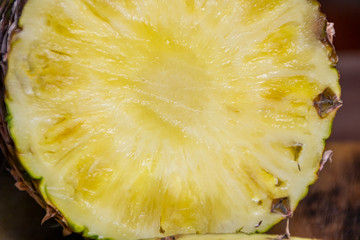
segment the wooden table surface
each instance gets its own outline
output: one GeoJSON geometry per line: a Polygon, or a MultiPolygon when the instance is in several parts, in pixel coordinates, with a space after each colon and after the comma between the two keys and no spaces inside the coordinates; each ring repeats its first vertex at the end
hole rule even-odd
{"type": "MultiPolygon", "coordinates": [[[[326,148],[334,150],[333,161],[326,164],[317,182],[311,186],[308,195],[301,201],[290,222],[290,232],[294,236],[320,238],[326,240],[360,240],[360,141],[358,142],[330,142],[326,148]]],[[[41,226],[40,222],[45,213],[26,193],[18,191],[13,185],[14,181],[11,176],[3,171],[0,175],[0,240],[7,240],[76,240],[81,238],[74,234],[67,237],[62,236],[61,228],[54,222],[50,221],[41,226]]],[[[270,229],[270,233],[284,233],[285,225],[283,222],[270,229]]]]}

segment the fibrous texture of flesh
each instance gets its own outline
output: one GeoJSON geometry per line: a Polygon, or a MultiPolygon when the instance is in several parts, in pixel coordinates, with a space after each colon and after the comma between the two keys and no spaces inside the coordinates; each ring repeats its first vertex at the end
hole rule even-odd
{"type": "Polygon", "coordinates": [[[315,179],[326,138],[329,134],[339,95],[338,75],[329,57],[331,49],[321,40],[325,22],[315,3],[303,0],[250,1],[220,0],[186,0],[176,1],[154,0],[113,1],[97,0],[29,0],[26,4],[19,24],[22,30],[13,36],[6,84],[10,131],[14,140],[21,163],[34,179],[38,179],[39,187],[46,202],[60,211],[74,231],[101,238],[133,239],[192,233],[248,232],[263,231],[285,216],[289,215],[315,179]],[[288,203],[284,208],[278,205],[283,202],[288,203]]]}

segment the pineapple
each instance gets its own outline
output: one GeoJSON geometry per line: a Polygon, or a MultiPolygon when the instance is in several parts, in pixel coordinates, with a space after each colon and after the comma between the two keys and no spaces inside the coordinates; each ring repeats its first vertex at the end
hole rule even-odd
{"type": "MultiPolygon", "coordinates": [[[[129,1],[71,0],[5,0],[0,4],[3,18],[1,32],[2,46],[9,47],[2,56],[2,76],[6,91],[3,122],[6,116],[7,128],[2,129],[3,150],[12,163],[19,187],[27,190],[48,211],[45,218],[54,217],[67,229],[93,239],[129,239],[157,238],[179,234],[236,233],[263,232],[280,220],[291,216],[298,203],[305,195],[309,185],[315,181],[321,163],[325,140],[329,136],[334,115],[341,105],[335,52],[332,45],[333,28],[319,11],[318,2],[303,0],[256,1],[252,0],[133,0],[129,1]]],[[[235,238],[242,235],[226,235],[235,238]]],[[[264,239],[259,235],[253,239],[264,239]]]]}
{"type": "MultiPolygon", "coordinates": [[[[162,238],[162,240],[272,240],[291,239],[283,236],[279,236],[260,234],[254,234],[250,235],[244,234],[207,234],[203,235],[180,235],[169,237],[162,238]]],[[[311,240],[309,239],[292,237],[291,240],[311,240]]],[[[159,239],[150,239],[153,240],[161,240],[159,239]]]]}

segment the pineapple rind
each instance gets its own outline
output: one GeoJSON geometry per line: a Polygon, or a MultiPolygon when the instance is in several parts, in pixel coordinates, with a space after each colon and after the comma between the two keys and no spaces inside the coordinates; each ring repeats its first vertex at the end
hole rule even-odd
{"type": "MultiPolygon", "coordinates": [[[[34,173],[32,172],[34,171],[30,171],[32,170],[28,168],[30,167],[26,167],[29,171],[30,172],[34,173]]],[[[23,162],[25,161],[22,161],[25,166],[27,164],[23,162]]],[[[297,200],[292,200],[295,202],[297,202],[297,200]]],[[[264,227],[265,229],[265,224],[261,227],[264,227]]],[[[45,192],[42,193],[45,195],[45,192]]],[[[279,219],[281,216],[278,216],[279,219]]],[[[330,121],[332,120],[328,120],[326,121],[330,121]]],[[[13,136],[15,135],[17,134],[13,134],[13,136]]],[[[22,158],[21,155],[20,158],[22,158]]],[[[39,175],[38,177],[40,177],[39,175]]],[[[77,220],[76,222],[78,222],[77,220]]],[[[270,222],[269,224],[271,224],[270,222]]],[[[338,91],[339,93],[339,90],[338,91]]]]}
{"type": "MultiPolygon", "coordinates": [[[[282,236],[277,235],[257,234],[245,234],[240,233],[236,234],[215,234],[195,235],[178,235],[173,237],[173,238],[169,237],[169,239],[190,240],[280,240],[282,236]]],[[[287,239],[296,240],[310,240],[310,238],[291,237],[287,239]]],[[[154,238],[152,239],[145,239],[148,240],[159,240],[159,238],[154,238]]],[[[314,240],[317,240],[315,239],[311,238],[314,240]]]]}

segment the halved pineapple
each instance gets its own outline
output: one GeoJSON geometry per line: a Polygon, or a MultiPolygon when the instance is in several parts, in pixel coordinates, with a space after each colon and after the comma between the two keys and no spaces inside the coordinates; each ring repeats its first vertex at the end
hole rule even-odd
{"type": "Polygon", "coordinates": [[[15,143],[21,164],[37,183],[44,200],[62,214],[72,230],[93,238],[133,239],[159,237],[177,234],[243,232],[264,231],[283,218],[291,215],[298,202],[307,193],[307,186],[315,181],[324,146],[324,140],[328,137],[340,94],[338,75],[330,56],[332,49],[323,42],[325,21],[319,12],[317,3],[304,0],[253,1],[217,0],[134,0],[130,1],[72,0],[27,0],[19,25],[22,30],[13,36],[6,83],[10,131],[15,143]]]}

